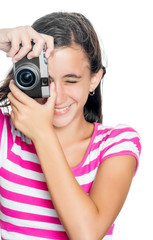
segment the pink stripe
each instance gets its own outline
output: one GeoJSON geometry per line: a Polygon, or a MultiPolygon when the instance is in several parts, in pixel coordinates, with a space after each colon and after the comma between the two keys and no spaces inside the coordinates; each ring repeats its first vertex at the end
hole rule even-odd
{"type": "MultiPolygon", "coordinates": [[[[90,173],[92,171],[98,167],[99,163],[98,158],[99,160],[99,155],[98,157],[94,159],[91,161],[90,162],[90,163],[85,165],[85,166],[80,167],[82,168],[76,168],[74,169],[73,167],[72,171],[75,176],[75,177],[82,176],[84,174],[90,173]]],[[[83,166],[83,163],[82,164],[83,166]]]]}
{"type": "Polygon", "coordinates": [[[0,185],[0,192],[3,198],[16,202],[19,202],[24,204],[28,204],[36,206],[45,207],[50,209],[54,209],[54,207],[51,200],[45,199],[29,196],[22,194],[17,193],[10,191],[6,190],[2,187],[0,185]]]}
{"type": "Polygon", "coordinates": [[[1,220],[0,219],[2,229],[12,232],[23,234],[24,236],[26,235],[28,236],[39,237],[51,239],[57,239],[70,240],[65,232],[49,230],[40,229],[36,228],[32,228],[28,227],[18,226],[5,222],[1,220]]]}
{"type": "MultiPolygon", "coordinates": [[[[40,237],[44,238],[57,239],[69,240],[68,236],[67,236],[66,232],[55,231],[51,230],[38,229],[25,227],[16,226],[12,224],[5,222],[1,220],[0,219],[1,223],[2,229],[4,229],[8,231],[19,233],[26,235],[40,237]]],[[[111,235],[113,234],[114,224],[113,224],[109,230],[106,235],[111,235]]]]}
{"type": "Polygon", "coordinates": [[[15,143],[20,146],[23,151],[28,151],[28,152],[36,154],[36,151],[33,143],[31,144],[27,144],[26,142],[22,141],[21,137],[17,136],[16,135],[15,143]]]}
{"type": "Polygon", "coordinates": [[[109,230],[106,235],[112,235],[113,233],[114,228],[115,224],[113,224],[109,230]]]}
{"type": "Polygon", "coordinates": [[[103,134],[101,135],[105,134],[111,130],[113,129],[111,128],[98,129],[99,125],[102,125],[98,123],[95,123],[97,130],[95,135],[97,135],[95,136],[99,135],[103,134]]]}
{"type": "Polygon", "coordinates": [[[91,182],[90,183],[81,185],[82,189],[87,193],[89,193],[93,183],[93,181],[91,182]]]}
{"type": "Polygon", "coordinates": [[[36,214],[30,213],[20,212],[22,211],[17,211],[1,206],[1,212],[7,216],[20,219],[33,221],[37,221],[50,223],[61,224],[60,220],[58,219],[60,218],[47,216],[36,214]]]}
{"type": "Polygon", "coordinates": [[[117,136],[122,133],[131,132],[136,132],[137,133],[133,128],[129,127],[124,127],[126,128],[116,129],[112,129],[112,132],[110,134],[110,138],[113,138],[117,136]]]}
{"type": "Polygon", "coordinates": [[[33,171],[40,173],[42,173],[42,169],[40,164],[39,163],[35,163],[27,160],[24,160],[19,156],[10,151],[8,151],[8,160],[20,166],[25,169],[33,171]]]}
{"type": "Polygon", "coordinates": [[[38,189],[48,191],[47,185],[46,182],[44,182],[23,177],[19,175],[12,173],[9,171],[3,168],[1,170],[1,176],[5,179],[11,182],[12,182],[16,183],[20,185],[27,186],[29,187],[38,189]]]}

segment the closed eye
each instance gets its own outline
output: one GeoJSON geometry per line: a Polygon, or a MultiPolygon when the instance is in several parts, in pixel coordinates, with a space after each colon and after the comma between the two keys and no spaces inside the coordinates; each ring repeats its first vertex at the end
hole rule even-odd
{"type": "Polygon", "coordinates": [[[79,81],[72,81],[69,80],[65,82],[68,83],[74,84],[78,82],[79,81]]]}

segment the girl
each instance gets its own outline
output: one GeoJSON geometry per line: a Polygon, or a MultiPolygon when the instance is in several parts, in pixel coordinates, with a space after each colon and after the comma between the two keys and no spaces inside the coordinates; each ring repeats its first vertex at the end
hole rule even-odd
{"type": "Polygon", "coordinates": [[[27,54],[28,58],[38,57],[44,45],[46,46],[46,56],[48,60],[48,69],[50,80],[50,97],[46,99],[32,99],[17,88],[13,80],[13,72],[11,71],[1,87],[0,94],[2,107],[11,104],[11,114],[0,114],[0,194],[1,212],[0,219],[2,240],[42,240],[48,239],[97,240],[101,239],[108,240],[112,239],[114,222],[125,201],[134,175],[137,169],[141,146],[138,132],[126,125],[118,125],[114,128],[102,126],[100,82],[105,73],[101,57],[101,52],[97,36],[90,22],[82,15],[78,13],[51,13],[39,19],[31,26],[0,30],[0,49],[6,52],[8,57],[12,57],[14,63],[27,54]],[[32,39],[35,44],[33,50],[30,52],[32,39]],[[18,47],[22,42],[22,48],[18,47]]]}

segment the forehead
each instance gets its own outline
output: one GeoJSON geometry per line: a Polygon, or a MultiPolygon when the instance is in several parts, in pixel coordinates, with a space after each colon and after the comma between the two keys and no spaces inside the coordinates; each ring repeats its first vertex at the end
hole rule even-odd
{"type": "Polygon", "coordinates": [[[89,61],[85,53],[81,47],[81,46],[75,44],[75,45],[68,47],[62,47],[55,49],[51,55],[48,60],[48,64],[49,72],[61,71],[63,70],[67,72],[74,70],[77,71],[83,71],[86,69],[90,70],[90,66],[89,61]]]}

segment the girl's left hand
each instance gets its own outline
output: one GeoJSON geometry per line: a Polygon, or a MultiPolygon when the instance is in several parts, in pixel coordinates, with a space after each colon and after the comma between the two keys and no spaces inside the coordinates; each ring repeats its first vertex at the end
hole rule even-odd
{"type": "Polygon", "coordinates": [[[43,134],[47,131],[52,128],[52,124],[54,111],[54,108],[56,96],[55,86],[54,82],[51,83],[50,88],[50,96],[47,100],[45,104],[42,105],[37,102],[33,99],[21,91],[15,84],[13,80],[9,83],[9,87],[11,91],[8,95],[8,99],[10,100],[12,109],[11,115],[11,119],[15,127],[16,128],[33,141],[37,139],[43,134]]]}

